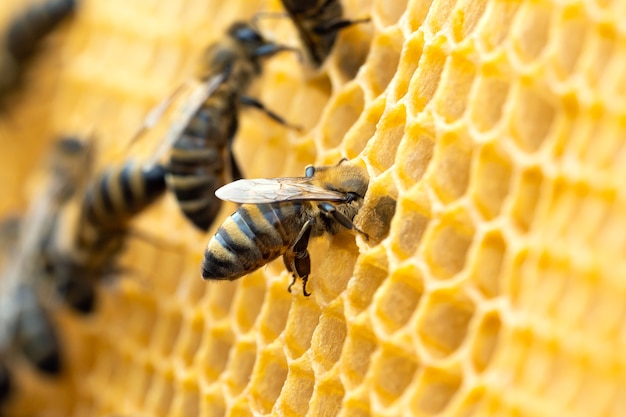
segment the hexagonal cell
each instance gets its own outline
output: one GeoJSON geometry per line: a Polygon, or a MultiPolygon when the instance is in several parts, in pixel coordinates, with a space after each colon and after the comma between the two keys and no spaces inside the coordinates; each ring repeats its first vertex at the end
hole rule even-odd
{"type": "Polygon", "coordinates": [[[348,131],[342,141],[342,145],[343,151],[347,158],[352,159],[356,158],[365,148],[367,144],[376,132],[376,127],[383,113],[387,101],[385,96],[381,96],[367,106],[361,114],[359,118],[348,131]]]}
{"type": "Polygon", "coordinates": [[[200,406],[200,415],[210,417],[222,417],[226,415],[226,406],[225,399],[220,386],[213,386],[208,390],[203,390],[200,406]]]}
{"type": "Polygon", "coordinates": [[[250,376],[252,373],[256,360],[257,346],[254,340],[240,340],[230,351],[227,368],[222,376],[231,397],[234,397],[240,394],[250,382],[250,376]]]}
{"type": "Polygon", "coordinates": [[[471,264],[470,278],[484,296],[491,298],[498,296],[501,292],[502,266],[507,249],[507,244],[500,230],[491,230],[485,234],[477,244],[475,256],[471,264]]]}
{"type": "Polygon", "coordinates": [[[339,361],[339,368],[343,382],[350,390],[362,383],[369,368],[370,360],[372,355],[378,346],[377,339],[370,326],[361,322],[355,322],[353,320],[348,328],[348,332],[339,361]]]}
{"type": "Polygon", "coordinates": [[[372,412],[370,405],[369,391],[362,387],[362,388],[347,392],[343,401],[342,408],[337,416],[338,417],[371,417],[372,412]]]}
{"type": "Polygon", "coordinates": [[[394,163],[398,146],[404,134],[406,118],[406,110],[404,106],[400,104],[383,115],[377,126],[377,130],[367,147],[368,151],[368,158],[371,164],[379,174],[391,167],[394,163]]]}
{"type": "Polygon", "coordinates": [[[392,225],[390,234],[391,238],[391,247],[395,255],[402,259],[406,259],[412,256],[420,246],[424,232],[432,218],[431,205],[427,192],[422,189],[416,188],[398,202],[397,213],[392,221],[392,225]]]}
{"type": "Polygon", "coordinates": [[[442,369],[429,366],[424,369],[418,378],[414,396],[412,397],[411,407],[415,415],[435,415],[445,409],[459,389],[463,381],[463,377],[462,372],[458,369],[442,369]]]}
{"type": "Polygon", "coordinates": [[[424,348],[434,357],[439,358],[447,357],[456,351],[465,340],[470,322],[475,312],[475,306],[469,297],[458,290],[439,290],[427,295],[422,303],[421,316],[418,320],[417,331],[424,348]]]}
{"type": "Polygon", "coordinates": [[[434,157],[431,163],[432,166],[428,173],[428,180],[443,203],[449,203],[455,201],[465,194],[469,183],[471,163],[472,161],[473,147],[469,135],[463,129],[451,129],[442,133],[435,147],[434,157]]]}
{"type": "Polygon", "coordinates": [[[292,303],[292,296],[285,289],[284,283],[278,280],[271,283],[271,286],[266,296],[265,301],[259,315],[258,324],[258,332],[262,339],[266,343],[270,343],[278,337],[286,327],[287,319],[292,303]]]}
{"type": "Polygon", "coordinates": [[[510,214],[512,222],[523,232],[527,232],[532,224],[540,197],[544,180],[544,176],[540,167],[530,167],[522,172],[516,179],[515,184],[511,186],[511,203],[510,214]]]}
{"type": "Polygon", "coordinates": [[[546,46],[548,40],[550,25],[552,18],[553,6],[545,3],[526,3],[521,6],[512,28],[511,38],[513,48],[510,50],[516,53],[518,59],[525,63],[531,62],[538,58],[546,46]]]}
{"type": "Polygon", "coordinates": [[[519,149],[528,153],[536,152],[547,138],[551,131],[557,115],[556,104],[550,102],[548,97],[542,97],[542,93],[538,91],[533,91],[532,87],[522,85],[512,91],[511,100],[515,104],[511,112],[511,116],[510,129],[512,137],[519,149]]]}
{"type": "Polygon", "coordinates": [[[296,123],[307,131],[314,128],[319,121],[322,112],[332,93],[332,87],[329,79],[326,74],[321,74],[314,78],[307,79],[305,85],[289,86],[285,92],[295,96],[290,101],[290,110],[283,115],[283,113],[278,113],[285,117],[289,116],[288,121],[291,123],[296,123]]]}
{"type": "Polygon", "coordinates": [[[344,87],[342,91],[335,96],[328,104],[320,122],[322,138],[321,143],[327,148],[331,148],[339,146],[344,136],[350,127],[357,121],[363,110],[365,104],[363,91],[358,83],[351,82],[344,87]]]}
{"type": "Polygon", "coordinates": [[[388,262],[386,252],[383,246],[378,246],[372,250],[360,255],[355,266],[354,275],[348,286],[346,299],[348,303],[347,308],[351,309],[353,314],[358,314],[367,308],[370,304],[374,294],[381,284],[388,277],[388,262]]]}
{"type": "Polygon", "coordinates": [[[281,394],[274,408],[274,412],[281,415],[296,415],[303,416],[307,414],[316,379],[308,361],[297,361],[289,365],[289,372],[284,384],[281,394]]]}
{"type": "Polygon", "coordinates": [[[154,318],[152,336],[150,344],[150,348],[157,352],[163,356],[169,356],[179,336],[181,330],[182,318],[180,311],[171,310],[162,313],[154,318]]]}
{"type": "MultiPolygon", "coordinates": [[[[337,88],[344,83],[354,79],[367,59],[372,41],[373,25],[370,23],[361,23],[363,24],[354,25],[340,32],[329,60],[329,65],[326,66],[333,82],[334,88],[337,88]]],[[[350,13],[344,11],[344,16],[351,19],[360,19],[366,17],[363,13],[363,6],[360,9],[350,13]]]]}
{"type": "Polygon", "coordinates": [[[128,317],[126,332],[127,335],[133,337],[140,346],[148,346],[152,337],[154,328],[154,319],[157,315],[155,300],[144,297],[137,297],[133,299],[132,303],[125,303],[125,305],[131,305],[132,308],[128,317]]]}
{"type": "Polygon", "coordinates": [[[316,295],[321,297],[325,300],[324,304],[331,301],[345,291],[349,281],[352,276],[358,256],[358,250],[355,240],[355,234],[351,233],[340,233],[333,236],[325,256],[321,260],[316,274],[318,278],[310,284],[309,288],[320,293],[316,295]]]}
{"type": "Polygon", "coordinates": [[[136,365],[132,373],[129,373],[129,377],[128,390],[126,394],[129,398],[133,398],[137,404],[141,404],[145,401],[151,385],[151,381],[155,370],[148,364],[136,365]]]}
{"type": "Polygon", "coordinates": [[[207,303],[208,305],[206,310],[209,316],[214,320],[218,320],[227,316],[228,315],[233,304],[233,300],[238,287],[232,283],[228,282],[217,282],[215,283],[203,283],[209,287],[207,293],[207,303]]]}
{"type": "Polygon", "coordinates": [[[372,387],[377,400],[387,407],[391,405],[395,400],[402,396],[406,389],[412,381],[419,365],[414,352],[407,352],[395,346],[386,344],[372,356],[372,364],[369,373],[371,375],[372,387]]]}
{"type": "Polygon", "coordinates": [[[416,266],[411,264],[407,264],[398,267],[384,283],[379,290],[374,301],[374,323],[381,327],[385,333],[390,334],[400,329],[407,324],[416,309],[424,290],[423,276],[416,266]]]}
{"type": "Polygon", "coordinates": [[[437,37],[426,44],[420,57],[418,66],[411,79],[405,101],[409,115],[414,116],[421,112],[431,100],[437,90],[448,54],[447,50],[448,46],[446,37],[437,37]]]}
{"type": "Polygon", "coordinates": [[[480,318],[480,322],[477,327],[477,331],[472,336],[473,339],[471,349],[471,359],[474,369],[479,373],[483,373],[491,361],[499,340],[499,335],[502,325],[501,319],[498,312],[494,311],[486,314],[480,318]]]}
{"type": "Polygon", "coordinates": [[[262,273],[257,272],[249,275],[244,278],[241,283],[238,291],[233,302],[233,308],[235,312],[235,322],[238,328],[238,332],[245,333],[252,329],[257,320],[265,298],[265,281],[262,273]]]}
{"type": "Polygon", "coordinates": [[[393,27],[379,34],[375,37],[371,46],[371,50],[367,60],[362,74],[363,78],[369,89],[368,93],[371,98],[376,97],[383,93],[396,72],[404,39],[402,32],[398,27],[393,27]]]}
{"type": "Polygon", "coordinates": [[[426,18],[433,1],[411,0],[407,6],[406,11],[404,16],[405,18],[402,23],[406,23],[404,29],[406,33],[412,33],[416,32],[420,29],[426,18]]]}
{"type": "Polygon", "coordinates": [[[430,7],[424,25],[429,32],[435,33],[443,31],[451,13],[457,1],[458,0],[442,0],[438,1],[434,1],[430,7]]]}
{"type": "Polygon", "coordinates": [[[469,115],[471,126],[479,132],[484,133],[494,129],[499,122],[501,122],[503,109],[507,99],[510,87],[510,82],[504,74],[497,73],[492,73],[491,68],[486,68],[477,78],[470,100],[469,115]]]}
{"type": "Polygon", "coordinates": [[[482,19],[478,25],[475,35],[477,38],[477,44],[478,48],[486,53],[492,51],[503,43],[509,32],[518,9],[521,3],[505,1],[489,1],[482,19]]]}
{"type": "Polygon", "coordinates": [[[329,371],[335,364],[339,360],[346,336],[346,319],[343,314],[343,304],[339,300],[330,304],[324,311],[320,318],[319,323],[314,332],[311,343],[311,357],[317,374],[323,373],[329,371]]]}
{"type": "Polygon", "coordinates": [[[475,229],[469,216],[462,207],[460,207],[449,212],[445,213],[440,217],[439,222],[433,224],[429,230],[422,247],[425,259],[434,278],[443,279],[448,279],[453,277],[463,269],[466,263],[469,248],[474,238],[475,229]]]}
{"type": "Polygon", "coordinates": [[[316,385],[310,402],[308,415],[313,416],[338,416],[343,407],[343,401],[345,393],[345,390],[340,380],[335,377],[327,378],[321,377],[318,381],[316,385]]]}
{"type": "Polygon", "coordinates": [[[186,366],[190,366],[196,356],[200,345],[203,339],[205,324],[203,315],[200,313],[190,317],[186,317],[183,326],[177,345],[174,350],[174,356],[182,360],[186,366]]]}
{"type": "Polygon", "coordinates": [[[404,13],[407,7],[407,0],[402,0],[391,2],[383,0],[376,0],[373,7],[374,15],[378,23],[383,27],[390,26],[396,24],[404,13]]]}
{"type": "Polygon", "coordinates": [[[205,339],[201,345],[201,349],[197,355],[197,359],[204,378],[205,383],[211,382],[217,380],[226,367],[231,349],[235,338],[231,326],[227,323],[222,323],[209,329],[205,334],[205,339]]]}
{"type": "Polygon", "coordinates": [[[567,5],[562,11],[557,21],[552,24],[559,29],[554,32],[554,36],[551,40],[554,44],[554,53],[551,54],[551,59],[552,69],[559,80],[564,80],[569,77],[574,73],[578,59],[585,45],[585,41],[590,23],[584,9],[584,5],[567,5]]]}
{"type": "Polygon", "coordinates": [[[174,383],[172,375],[165,375],[155,374],[153,378],[149,393],[146,398],[145,409],[149,410],[156,415],[168,415],[174,395],[174,383]]]}
{"type": "Polygon", "coordinates": [[[287,320],[287,324],[284,333],[284,341],[286,351],[290,358],[294,359],[300,357],[310,346],[313,333],[319,322],[319,318],[321,313],[320,306],[302,297],[298,297],[291,307],[291,310],[287,320]]]}
{"type": "Polygon", "coordinates": [[[484,217],[489,220],[495,218],[500,212],[502,205],[510,190],[510,184],[513,168],[513,163],[503,149],[496,143],[490,143],[481,148],[476,156],[470,189],[470,194],[476,206],[484,217]]]}
{"type": "Polygon", "coordinates": [[[434,122],[428,113],[423,113],[413,122],[409,122],[405,134],[400,143],[396,156],[396,171],[399,179],[404,188],[408,189],[421,180],[424,174],[428,168],[433,156],[436,139],[436,134],[434,122]]]}
{"type": "Polygon", "coordinates": [[[469,94],[475,79],[477,70],[475,63],[467,59],[465,54],[459,53],[452,53],[448,59],[443,70],[437,91],[434,97],[435,112],[440,116],[448,123],[452,123],[462,117],[465,112],[467,106],[469,94]]]}
{"type": "Polygon", "coordinates": [[[262,350],[254,368],[250,381],[250,391],[249,396],[250,406],[255,413],[267,414],[271,412],[276,402],[280,395],[287,378],[288,370],[287,360],[284,355],[283,347],[277,344],[272,344],[262,350]]]}
{"type": "Polygon", "coordinates": [[[397,193],[391,172],[387,171],[386,173],[374,179],[370,184],[364,200],[363,206],[353,220],[354,223],[369,236],[368,242],[371,245],[381,242],[389,233],[392,219],[395,213],[397,202],[397,193]]]}
{"type": "Polygon", "coordinates": [[[199,389],[195,382],[196,381],[183,381],[178,388],[175,396],[173,400],[171,415],[180,416],[186,416],[199,415],[200,411],[200,396],[199,389]]]}
{"type": "Polygon", "coordinates": [[[424,34],[421,30],[417,32],[412,33],[410,37],[404,41],[402,48],[400,59],[396,73],[395,78],[391,84],[391,88],[388,95],[390,102],[397,102],[405,96],[408,90],[411,78],[418,67],[424,47],[424,34]]]}
{"type": "Polygon", "coordinates": [[[451,27],[451,31],[456,42],[460,42],[470,36],[474,31],[483,14],[486,7],[489,1],[485,0],[474,1],[472,0],[460,0],[455,6],[451,13],[449,23],[451,27]]]}
{"type": "Polygon", "coordinates": [[[486,393],[485,387],[480,385],[473,386],[468,389],[467,385],[456,392],[458,393],[452,397],[451,400],[446,408],[446,412],[450,415],[471,417],[476,416],[489,415],[485,413],[481,413],[481,408],[484,404],[486,393]]]}

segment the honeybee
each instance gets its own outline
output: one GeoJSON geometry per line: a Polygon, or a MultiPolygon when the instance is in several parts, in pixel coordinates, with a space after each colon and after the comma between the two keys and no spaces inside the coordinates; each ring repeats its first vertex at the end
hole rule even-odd
{"type": "Polygon", "coordinates": [[[318,167],[307,166],[304,177],[240,180],[229,184],[217,190],[216,194],[220,199],[243,204],[222,224],[207,245],[202,266],[203,279],[234,280],[255,270],[282,255],[287,270],[294,275],[288,288],[289,292],[298,277],[303,280],[303,294],[309,297],[306,286],[310,270],[310,257],[307,249],[310,237],[318,237],[326,233],[335,234],[342,229],[354,230],[367,238],[366,234],[355,226],[352,221],[362,205],[369,183],[369,178],[363,168],[341,161],[338,165],[318,167]]]}
{"type": "MultiPolygon", "coordinates": [[[[215,190],[225,184],[228,178],[235,180],[243,177],[232,152],[232,143],[238,127],[239,108],[241,104],[255,107],[263,111],[276,121],[288,125],[281,117],[269,110],[257,100],[244,94],[255,77],[260,75],[262,60],[279,52],[293,49],[267,40],[247,22],[236,22],[231,25],[223,39],[209,46],[198,63],[195,75],[196,84],[183,112],[167,133],[161,149],[171,149],[167,166],[166,180],[168,187],[174,192],[182,212],[198,229],[205,231],[210,227],[221,206],[221,201],[214,196],[215,190]]],[[[169,103],[169,97],[149,114],[144,127],[151,126],[169,103]]]]}
{"type": "Polygon", "coordinates": [[[21,68],[25,61],[32,56],[44,37],[48,34],[75,10],[76,0],[46,0],[45,2],[31,5],[13,18],[4,34],[5,49],[0,52],[0,95],[6,93],[18,83],[21,72],[21,68]]]}
{"type": "Polygon", "coordinates": [[[58,291],[66,303],[79,313],[88,314],[94,310],[96,298],[96,285],[104,278],[117,272],[114,260],[121,250],[128,234],[130,220],[160,197],[165,190],[165,170],[160,164],[146,168],[142,165],[131,162],[127,162],[121,166],[108,168],[92,180],[81,197],[79,217],[66,219],[56,228],[59,234],[73,229],[73,238],[69,244],[59,244],[57,239],[47,247],[47,267],[58,291]],[[75,221],[74,225],[67,225],[68,221],[75,221]]]}
{"type": "Polygon", "coordinates": [[[343,19],[343,8],[339,0],[280,0],[284,7],[296,27],[307,56],[312,65],[317,68],[321,66],[330,53],[334,44],[339,31],[355,24],[369,22],[370,18],[351,20],[343,19]]]}

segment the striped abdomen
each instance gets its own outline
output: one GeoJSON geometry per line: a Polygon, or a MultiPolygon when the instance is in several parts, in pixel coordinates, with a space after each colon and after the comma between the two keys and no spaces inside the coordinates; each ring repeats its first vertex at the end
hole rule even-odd
{"type": "Polygon", "coordinates": [[[22,61],[32,55],[42,39],[54,29],[62,20],[73,12],[76,4],[76,0],[48,0],[42,4],[37,4],[30,7],[14,18],[6,32],[5,39],[6,48],[16,61],[22,61]]]}
{"type": "Polygon", "coordinates": [[[225,171],[230,150],[230,143],[237,129],[237,107],[234,96],[230,97],[229,92],[222,89],[215,93],[196,114],[181,136],[174,145],[171,151],[166,177],[169,188],[173,190],[183,214],[198,228],[205,231],[210,227],[221,206],[221,201],[215,197],[214,191],[226,183],[225,171]]]}
{"type": "Polygon", "coordinates": [[[223,223],[208,244],[205,253],[202,268],[202,276],[206,279],[223,279],[234,280],[259,268],[283,254],[294,241],[306,221],[301,205],[309,203],[290,202],[288,203],[264,204],[255,205],[251,204],[244,204],[223,223]]]}

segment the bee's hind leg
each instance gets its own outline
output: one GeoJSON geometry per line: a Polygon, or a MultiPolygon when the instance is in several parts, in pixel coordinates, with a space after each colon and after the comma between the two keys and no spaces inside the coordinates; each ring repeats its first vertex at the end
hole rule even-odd
{"type": "Polygon", "coordinates": [[[312,294],[306,291],[306,286],[310,272],[310,256],[307,248],[311,234],[312,226],[316,221],[311,217],[302,228],[298,236],[293,243],[288,249],[283,256],[283,260],[288,271],[292,272],[293,275],[293,279],[288,288],[289,293],[298,276],[303,280],[303,294],[308,297],[312,294]]]}

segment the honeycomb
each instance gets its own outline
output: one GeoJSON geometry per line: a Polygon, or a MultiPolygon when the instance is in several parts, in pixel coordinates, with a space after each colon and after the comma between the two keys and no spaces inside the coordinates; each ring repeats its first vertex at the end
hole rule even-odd
{"type": "MultiPolygon", "coordinates": [[[[626,195],[621,185],[626,167],[626,3],[616,0],[396,0],[343,0],[345,17],[371,17],[371,22],[344,30],[324,67],[318,73],[302,66],[295,54],[285,53],[269,60],[251,93],[288,120],[303,127],[303,133],[284,128],[253,109],[244,111],[234,149],[247,177],[301,176],[306,164],[334,164],[343,156],[366,165],[371,181],[365,205],[355,222],[372,236],[369,242],[348,232],[312,241],[311,298],[285,291],[290,279],[280,259],[236,282],[203,282],[198,271],[208,237],[235,206],[226,203],[211,232],[198,234],[182,217],[171,194],[134,222],[136,231],[120,261],[127,271],[122,278],[101,288],[99,311],[92,317],[78,317],[60,306],[54,314],[63,336],[67,372],[57,380],[42,380],[25,370],[18,393],[7,407],[8,415],[87,416],[608,416],[626,416],[626,260],[626,195]]],[[[96,130],[99,140],[99,166],[148,152],[149,139],[128,154],[128,140],[149,110],[188,76],[203,46],[220,38],[230,21],[281,10],[277,0],[84,0],[75,18],[50,38],[28,74],[29,81],[2,120],[0,174],[5,196],[0,203],[1,213],[20,212],[32,196],[24,185],[57,133],[96,130]]],[[[297,46],[299,39],[286,19],[260,22],[269,37],[297,46]]],[[[1,3],[0,16],[5,20],[19,4],[1,3]]]]}

